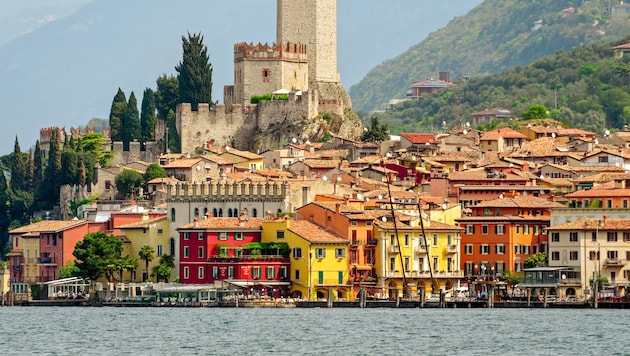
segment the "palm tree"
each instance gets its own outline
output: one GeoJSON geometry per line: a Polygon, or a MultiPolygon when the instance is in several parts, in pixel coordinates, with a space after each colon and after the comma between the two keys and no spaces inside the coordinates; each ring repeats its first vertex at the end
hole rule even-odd
{"type": "Polygon", "coordinates": [[[143,277],[142,281],[145,282],[149,275],[149,263],[153,260],[155,251],[151,246],[147,245],[143,245],[139,252],[139,258],[145,262],[145,270],[143,273],[143,277]]]}
{"type": "Polygon", "coordinates": [[[160,258],[159,264],[152,269],[153,273],[156,277],[156,281],[158,282],[163,279],[166,283],[171,278],[173,268],[175,268],[174,257],[173,255],[165,254],[160,258]]]}

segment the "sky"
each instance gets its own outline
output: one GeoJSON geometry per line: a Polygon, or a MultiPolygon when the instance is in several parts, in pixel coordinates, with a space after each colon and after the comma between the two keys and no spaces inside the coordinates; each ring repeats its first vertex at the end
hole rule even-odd
{"type": "MultiPolygon", "coordinates": [[[[16,135],[23,151],[33,146],[39,135],[39,128],[51,126],[67,127],[85,125],[92,117],[107,118],[113,97],[119,87],[129,96],[133,90],[140,103],[144,88],[155,88],[155,80],[163,74],[176,75],[174,68],[181,59],[181,37],[188,33],[202,32],[213,66],[213,97],[222,101],[223,86],[233,83],[233,44],[239,42],[273,42],[275,38],[275,0],[232,0],[228,2],[210,2],[203,0],[182,0],[178,2],[157,0],[0,0],[0,80],[4,85],[0,86],[0,155],[12,152],[16,135]]],[[[393,2],[378,0],[343,0],[338,2],[338,61],[342,82],[346,88],[360,81],[371,68],[402,53],[434,31],[444,26],[455,16],[462,16],[483,0],[397,0],[393,2]]]]}

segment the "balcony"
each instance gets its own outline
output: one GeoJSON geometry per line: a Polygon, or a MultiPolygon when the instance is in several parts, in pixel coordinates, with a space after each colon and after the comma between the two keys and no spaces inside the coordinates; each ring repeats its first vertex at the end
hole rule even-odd
{"type": "Polygon", "coordinates": [[[49,256],[45,256],[45,257],[38,258],[37,263],[37,264],[45,266],[57,266],[57,263],[55,258],[49,256]]]}
{"type": "Polygon", "coordinates": [[[452,244],[447,247],[447,254],[454,254],[458,253],[458,246],[456,244],[452,244]]]}
{"type": "Polygon", "coordinates": [[[626,261],[618,259],[608,258],[604,260],[604,267],[614,268],[618,268],[623,267],[626,265],[626,261]]]}
{"type": "Polygon", "coordinates": [[[377,240],[375,239],[369,239],[367,242],[367,246],[371,246],[372,247],[377,245],[377,240]]]}
{"type": "Polygon", "coordinates": [[[356,248],[360,245],[360,241],[356,240],[354,240],[350,242],[350,247],[352,248],[356,248]]]}
{"type": "Polygon", "coordinates": [[[425,245],[421,245],[417,247],[415,252],[417,256],[418,255],[423,255],[427,254],[427,246],[425,245]]]}
{"type": "Polygon", "coordinates": [[[290,262],[290,258],[279,255],[247,255],[236,257],[238,256],[233,256],[215,255],[217,256],[212,256],[206,259],[209,262],[222,262],[227,263],[250,262],[290,262]]]}
{"type": "Polygon", "coordinates": [[[397,254],[399,253],[399,249],[398,246],[389,246],[388,251],[391,254],[397,254]]]}

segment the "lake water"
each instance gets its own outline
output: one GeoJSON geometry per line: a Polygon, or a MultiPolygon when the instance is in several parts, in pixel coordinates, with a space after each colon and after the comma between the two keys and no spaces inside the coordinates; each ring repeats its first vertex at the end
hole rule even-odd
{"type": "Polygon", "coordinates": [[[383,309],[219,308],[10,307],[1,307],[0,312],[0,355],[258,355],[262,354],[293,355],[561,355],[630,355],[630,341],[627,337],[629,310],[503,309],[383,309]]]}

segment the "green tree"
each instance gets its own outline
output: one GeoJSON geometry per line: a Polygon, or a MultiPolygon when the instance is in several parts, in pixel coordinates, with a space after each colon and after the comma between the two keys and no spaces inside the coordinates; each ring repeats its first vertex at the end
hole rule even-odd
{"type": "Polygon", "coordinates": [[[548,116],[546,107],[544,105],[536,104],[537,105],[532,105],[529,109],[521,114],[522,118],[527,120],[534,119],[543,119],[548,117],[546,116],[548,116]]]}
{"type": "Polygon", "coordinates": [[[38,141],[37,139],[35,147],[33,161],[34,161],[34,165],[32,183],[32,192],[38,192],[43,178],[43,168],[41,148],[39,139],[38,141]]]}
{"type": "MultiPolygon", "coordinates": [[[[147,168],[144,174],[143,175],[143,179],[146,185],[148,182],[156,178],[164,178],[168,177],[167,173],[159,164],[155,163],[151,163],[147,168]]],[[[145,185],[145,190],[147,188],[145,185]]]]}
{"type": "Polygon", "coordinates": [[[371,116],[371,126],[363,133],[361,137],[362,141],[381,142],[389,139],[389,129],[387,124],[381,125],[377,116],[371,116]]]}
{"type": "Polygon", "coordinates": [[[143,273],[143,277],[142,282],[146,281],[149,275],[149,263],[153,260],[155,251],[151,246],[147,245],[143,245],[140,249],[139,254],[139,258],[145,262],[145,270],[143,273]]]}
{"type": "Polygon", "coordinates": [[[18,190],[22,191],[25,190],[26,166],[20,147],[17,136],[14,145],[14,150],[12,155],[11,170],[11,187],[14,191],[18,190]]]}
{"type": "Polygon", "coordinates": [[[26,167],[25,188],[27,191],[32,193],[34,191],[33,188],[34,173],[35,167],[34,159],[32,150],[29,150],[28,158],[26,167]]]}
{"type": "Polygon", "coordinates": [[[58,203],[59,197],[59,191],[61,179],[61,154],[59,142],[58,129],[54,129],[51,136],[48,160],[48,164],[45,170],[43,185],[41,183],[39,197],[40,205],[37,209],[49,209],[53,206],[58,203]]]}
{"type": "Polygon", "coordinates": [[[136,171],[125,169],[119,174],[115,177],[116,188],[119,194],[125,198],[132,196],[136,191],[136,189],[143,185],[143,181],[142,174],[136,171]]]}
{"type": "Polygon", "coordinates": [[[73,254],[76,258],[75,264],[78,269],[78,275],[93,282],[105,275],[108,282],[113,281],[113,273],[120,262],[123,246],[122,240],[116,236],[110,235],[103,231],[88,233],[82,241],[77,242],[73,254]]]}
{"type": "Polygon", "coordinates": [[[123,118],[127,110],[127,102],[125,94],[120,87],[118,90],[114,98],[111,106],[109,120],[110,132],[110,136],[112,141],[123,141],[123,118]]]}
{"type": "MultiPolygon", "coordinates": [[[[110,150],[103,150],[103,148],[106,143],[106,139],[102,133],[91,132],[86,134],[81,138],[79,147],[81,148],[80,151],[87,152],[93,154],[95,158],[99,163],[101,167],[106,168],[111,166],[111,162],[113,158],[113,152],[110,150]]],[[[76,149],[79,151],[79,148],[76,149]]]]}
{"type": "MultiPolygon", "coordinates": [[[[132,273],[138,268],[138,261],[136,258],[132,258],[127,256],[127,257],[119,259],[117,262],[116,266],[119,273],[119,280],[123,282],[123,273],[126,271],[132,273]]],[[[129,280],[132,281],[132,275],[129,280]]]]}
{"type": "Polygon", "coordinates": [[[192,35],[188,32],[188,38],[182,36],[183,57],[182,62],[174,68],[178,71],[179,93],[179,103],[191,103],[192,109],[196,111],[199,103],[212,103],[212,66],[209,61],[209,56],[207,52],[207,48],[203,43],[203,37],[200,33],[192,35]]]}
{"type": "Polygon", "coordinates": [[[536,253],[525,260],[525,268],[544,267],[548,265],[548,255],[544,253],[536,253]]]}
{"type": "Polygon", "coordinates": [[[122,125],[122,136],[123,146],[124,150],[129,150],[129,143],[140,139],[140,121],[137,102],[134,92],[131,92],[125,113],[123,116],[122,125]]]}
{"type": "Polygon", "coordinates": [[[157,118],[164,120],[167,130],[167,137],[163,137],[162,145],[171,152],[179,152],[180,143],[178,133],[176,127],[176,111],[179,95],[179,82],[177,77],[163,75],[157,79],[157,91],[155,97],[157,113],[157,118]],[[169,142],[163,142],[167,140],[169,142]]]}
{"type": "Polygon", "coordinates": [[[173,268],[175,268],[174,257],[168,254],[161,255],[161,257],[158,265],[153,267],[152,273],[156,278],[156,282],[158,282],[163,279],[165,283],[171,278],[173,268]]]}
{"type": "Polygon", "coordinates": [[[143,94],[143,97],[141,107],[140,125],[141,129],[141,139],[140,139],[142,143],[150,142],[155,140],[155,130],[156,108],[155,97],[154,93],[150,88],[146,88],[143,94]]]}
{"type": "Polygon", "coordinates": [[[74,277],[80,276],[80,271],[78,267],[76,265],[74,261],[68,261],[60,268],[59,275],[59,279],[74,277]]]}
{"type": "Polygon", "coordinates": [[[78,176],[79,162],[79,158],[77,153],[68,148],[63,150],[61,154],[61,161],[62,165],[61,174],[61,178],[60,182],[62,185],[65,184],[74,185],[78,184],[78,176]]]}

